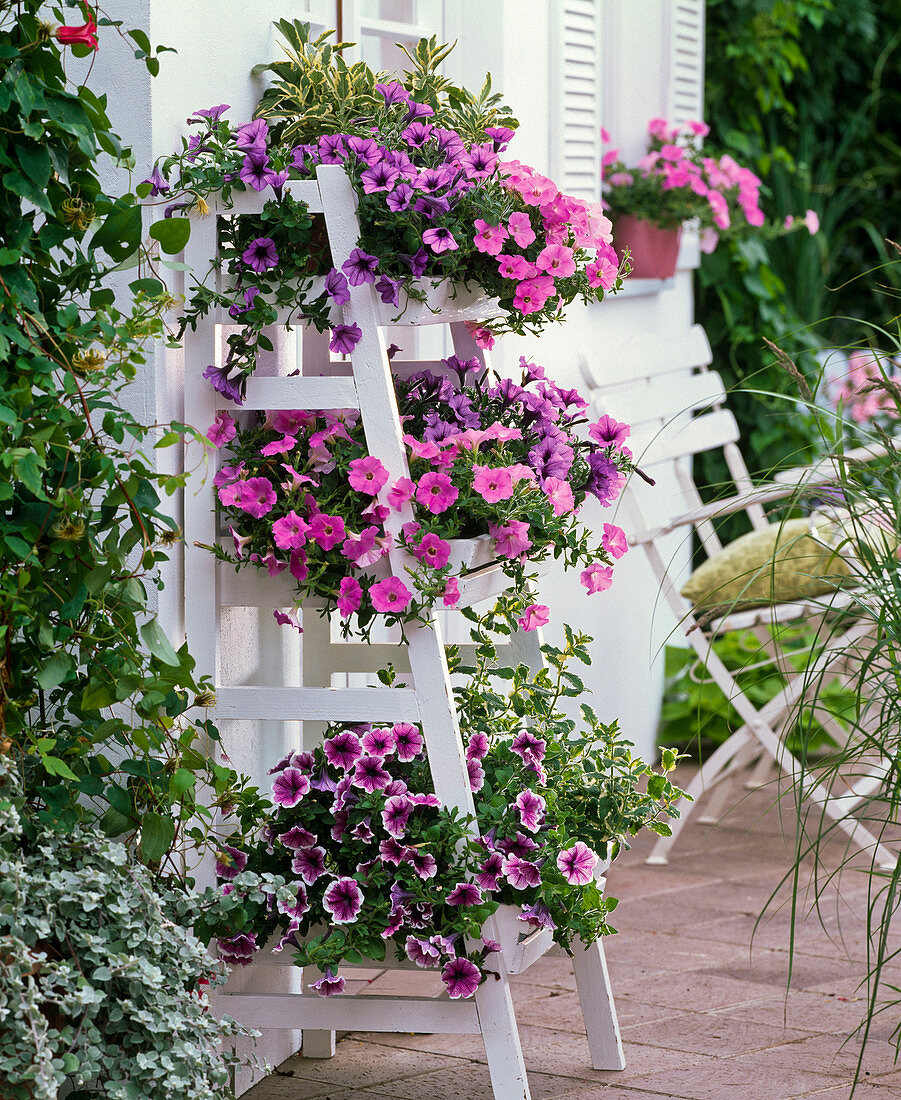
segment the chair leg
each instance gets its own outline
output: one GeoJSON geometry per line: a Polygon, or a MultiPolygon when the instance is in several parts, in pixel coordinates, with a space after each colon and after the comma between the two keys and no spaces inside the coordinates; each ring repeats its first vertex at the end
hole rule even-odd
{"type": "Polygon", "coordinates": [[[489,973],[475,993],[475,1002],[486,1053],[494,1100],[531,1100],[523,1057],[507,975],[501,965],[498,973],[489,973]]]}
{"type": "Polygon", "coordinates": [[[716,776],[712,789],[708,789],[705,799],[704,809],[697,819],[699,824],[714,825],[718,823],[725,807],[729,801],[734,801],[734,795],[730,793],[733,786],[725,782],[737,772],[747,770],[755,761],[760,750],[750,738],[747,743],[735,755],[731,763],[716,776]]]}
{"type": "Polygon", "coordinates": [[[686,823],[692,807],[705,792],[717,779],[737,753],[742,749],[749,740],[751,735],[747,727],[742,727],[708,757],[695,777],[689,785],[686,792],[687,797],[679,800],[676,805],[679,816],[671,822],[671,836],[659,838],[645,862],[651,865],[664,865],[668,863],[668,854],[686,823]]]}
{"type": "Polygon", "coordinates": [[[579,940],[573,944],[573,965],[593,1068],[599,1070],[623,1070],[626,1064],[603,945],[600,939],[587,946],[579,940]]]}

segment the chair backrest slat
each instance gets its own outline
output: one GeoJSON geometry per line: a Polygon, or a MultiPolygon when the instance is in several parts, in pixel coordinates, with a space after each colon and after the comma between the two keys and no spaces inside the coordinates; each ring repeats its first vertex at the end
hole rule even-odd
{"type": "Polygon", "coordinates": [[[651,422],[656,422],[657,428],[663,428],[680,415],[722,404],[726,396],[720,375],[712,371],[701,371],[695,374],[661,378],[653,376],[637,379],[627,385],[604,388],[603,405],[611,408],[616,418],[631,424],[633,432],[651,422]]]}
{"type": "Polygon", "coordinates": [[[644,467],[707,451],[737,441],[740,435],[738,426],[731,412],[721,409],[690,420],[686,419],[683,425],[672,423],[665,425],[651,424],[640,426],[627,441],[638,465],[644,467]]]}
{"type": "Polygon", "coordinates": [[[658,377],[662,374],[684,372],[692,368],[709,365],[713,358],[706,334],[700,325],[694,325],[685,337],[677,340],[652,333],[644,333],[615,347],[605,351],[603,358],[583,359],[582,369],[589,387],[600,388],[632,382],[642,375],[642,367],[647,366],[647,376],[658,377]]]}

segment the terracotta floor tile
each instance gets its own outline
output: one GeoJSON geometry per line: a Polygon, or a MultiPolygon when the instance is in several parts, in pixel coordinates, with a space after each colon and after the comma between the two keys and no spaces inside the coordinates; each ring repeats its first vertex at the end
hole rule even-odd
{"type": "Polygon", "coordinates": [[[675,1020],[657,1022],[630,1027],[625,1030],[625,1036],[630,1042],[645,1043],[652,1046],[709,1054],[722,1058],[770,1048],[792,1039],[804,1039],[808,1033],[784,1029],[780,1027],[712,1013],[699,1016],[682,1016],[675,1020]]]}
{"type": "Polygon", "coordinates": [[[766,1067],[761,1069],[755,1065],[754,1056],[741,1059],[724,1059],[679,1070],[650,1074],[635,1080],[651,1092],[669,1089],[674,1096],[688,1097],[692,1100],[791,1100],[837,1083],[834,1078],[801,1068],[766,1067]]]}
{"type": "Polygon", "coordinates": [[[390,1081],[430,1071],[445,1065],[443,1057],[425,1052],[391,1048],[353,1038],[345,1038],[338,1043],[336,1056],[330,1060],[306,1059],[300,1056],[290,1059],[279,1068],[285,1071],[293,1071],[295,1078],[303,1081],[322,1082],[331,1086],[340,1086],[348,1090],[369,1086],[378,1086],[390,1081]]]}

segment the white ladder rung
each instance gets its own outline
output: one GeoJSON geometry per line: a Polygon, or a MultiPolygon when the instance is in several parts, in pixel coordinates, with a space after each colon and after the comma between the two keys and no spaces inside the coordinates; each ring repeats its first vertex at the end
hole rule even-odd
{"type": "Polygon", "coordinates": [[[315,376],[269,377],[256,376],[248,378],[246,385],[246,395],[242,408],[258,410],[300,409],[311,410],[359,408],[359,400],[354,380],[350,377],[321,377],[315,376]]]}
{"type": "Polygon", "coordinates": [[[421,718],[415,690],[406,688],[368,688],[274,687],[230,686],[217,689],[213,716],[215,720],[329,721],[338,722],[418,722],[421,718]]]}
{"type": "Polygon", "coordinates": [[[431,998],[364,995],[323,998],[316,994],[285,994],[223,993],[215,995],[215,1011],[226,1013],[246,1026],[256,1028],[305,1029],[375,1032],[405,1032],[462,1034],[479,1033],[480,1027],[476,1004],[471,1000],[448,1001],[431,998]]]}

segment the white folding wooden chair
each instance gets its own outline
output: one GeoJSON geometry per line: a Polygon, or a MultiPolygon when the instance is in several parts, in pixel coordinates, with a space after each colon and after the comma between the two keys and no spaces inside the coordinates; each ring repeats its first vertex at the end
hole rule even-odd
{"type": "MultiPolygon", "coordinates": [[[[716,530],[717,520],[743,512],[753,529],[769,525],[766,506],[797,498],[798,490],[831,482],[836,472],[832,461],[779,476],[779,481],[754,486],[738,446],[739,428],[725,404],[726,395],[719,375],[707,369],[712,354],[703,328],[694,325],[689,339],[675,349],[656,336],[642,336],[620,350],[618,356],[582,365],[597,411],[630,423],[633,431],[627,442],[639,466],[651,475],[673,469],[677,492],[632,478],[620,503],[631,544],[641,545],[660,585],[660,593],[675,614],[680,632],[745,723],[707,758],[688,788],[669,837],[659,839],[647,862],[663,865],[693,806],[706,795],[705,823],[713,823],[729,795],[722,780],[755,764],[753,779],[759,781],[775,765],[815,811],[873,856],[879,865],[895,867],[895,859],[854,814],[878,785],[883,770],[877,760],[855,776],[818,783],[786,747],[785,736],[804,705],[816,705],[816,694],[828,677],[847,675],[848,656],[870,627],[866,621],[842,620],[838,631],[832,624],[839,611],[853,608],[853,596],[841,590],[824,597],[711,616],[695,609],[680,593],[683,582],[669,536],[680,531],[690,545],[694,534],[707,558],[724,549],[716,530]],[[784,678],[784,687],[763,706],[755,706],[713,648],[713,639],[732,630],[752,630],[784,678]],[[692,476],[692,456],[721,448],[735,488],[726,498],[704,505],[692,476]],[[811,628],[819,640],[806,669],[798,673],[779,644],[779,628],[799,622],[811,628]],[[664,507],[669,517],[650,521],[646,512],[664,507]],[[635,377],[635,363],[654,363],[645,376],[635,377]]],[[[848,740],[848,730],[817,705],[816,718],[840,747],[848,740]]],[[[845,455],[845,460],[875,457],[872,451],[861,448],[845,455]]]]}

